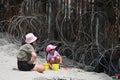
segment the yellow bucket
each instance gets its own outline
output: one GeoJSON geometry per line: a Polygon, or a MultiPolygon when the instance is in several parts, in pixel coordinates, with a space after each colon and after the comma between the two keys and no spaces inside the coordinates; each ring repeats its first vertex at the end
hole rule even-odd
{"type": "Polygon", "coordinates": [[[43,65],[45,68],[46,71],[47,69],[48,71],[49,67],[48,63],[44,63],[43,65]]]}
{"type": "Polygon", "coordinates": [[[59,64],[52,64],[52,70],[58,70],[59,68],[59,64]]]}

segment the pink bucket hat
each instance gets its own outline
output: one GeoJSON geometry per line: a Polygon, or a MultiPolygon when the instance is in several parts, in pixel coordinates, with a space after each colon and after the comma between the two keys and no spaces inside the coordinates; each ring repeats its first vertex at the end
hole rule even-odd
{"type": "Polygon", "coordinates": [[[27,43],[31,43],[37,40],[37,39],[36,35],[35,37],[33,33],[29,33],[25,36],[26,38],[25,42],[27,43]]]}
{"type": "Polygon", "coordinates": [[[56,46],[49,44],[48,46],[47,44],[46,51],[49,52],[51,50],[56,48],[58,46],[56,46]]]}

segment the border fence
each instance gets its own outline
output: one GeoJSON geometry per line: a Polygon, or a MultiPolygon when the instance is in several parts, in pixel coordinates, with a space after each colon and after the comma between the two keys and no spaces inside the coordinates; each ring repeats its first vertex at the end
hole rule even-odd
{"type": "Polygon", "coordinates": [[[24,39],[24,35],[29,32],[32,32],[37,35],[38,39],[38,47],[43,51],[47,44],[53,44],[59,46],[58,50],[61,54],[66,56],[74,60],[84,64],[87,65],[94,65],[97,56],[101,55],[105,52],[109,52],[111,56],[111,60],[115,61],[114,60],[114,59],[118,61],[120,55],[118,54],[120,48],[119,44],[120,40],[120,0],[1,0],[0,3],[0,31],[3,32],[7,32],[10,34],[15,38],[11,39],[14,41],[20,41],[24,39]]]}

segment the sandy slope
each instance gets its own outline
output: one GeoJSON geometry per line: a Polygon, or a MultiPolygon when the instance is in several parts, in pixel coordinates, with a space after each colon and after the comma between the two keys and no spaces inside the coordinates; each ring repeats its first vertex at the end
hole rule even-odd
{"type": "MultiPolygon", "coordinates": [[[[103,73],[99,73],[98,75],[98,73],[90,72],[86,72],[80,69],[74,68],[69,68],[66,70],[63,68],[59,69],[61,70],[55,71],[50,70],[43,72],[45,73],[39,73],[35,71],[30,71],[26,72],[17,70],[17,68],[16,61],[17,63],[16,56],[17,51],[18,53],[18,49],[19,47],[14,44],[10,43],[9,43],[5,40],[4,39],[0,39],[0,80],[46,80],[45,78],[53,80],[53,78],[55,79],[59,78],[67,80],[112,80],[112,78],[103,73]]],[[[38,61],[38,63],[44,63],[45,61],[45,59],[44,58],[40,58],[36,61],[38,61]]],[[[70,62],[72,62],[68,60],[64,60],[67,62],[65,63],[70,62]]]]}

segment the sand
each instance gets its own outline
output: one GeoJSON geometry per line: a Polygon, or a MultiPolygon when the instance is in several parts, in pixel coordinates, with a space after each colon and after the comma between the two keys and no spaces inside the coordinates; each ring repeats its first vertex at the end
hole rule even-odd
{"type": "MultiPolygon", "coordinates": [[[[39,73],[35,71],[19,71],[17,68],[17,64],[16,66],[17,61],[16,57],[17,51],[18,53],[19,46],[15,45],[17,44],[10,43],[6,40],[3,38],[1,39],[0,40],[0,80],[47,80],[45,79],[53,80],[57,80],[58,78],[62,80],[112,80],[112,78],[107,75],[103,73],[87,72],[81,69],[75,68],[62,68],[56,71],[50,70],[44,71],[43,73],[39,73]]],[[[38,63],[45,63],[45,58],[41,57],[38,57],[37,61],[35,62],[38,63]]],[[[64,57],[64,63],[68,64],[72,64],[70,63],[73,62],[68,59],[64,57]]],[[[42,52],[41,53],[42,55],[42,52]]]]}

